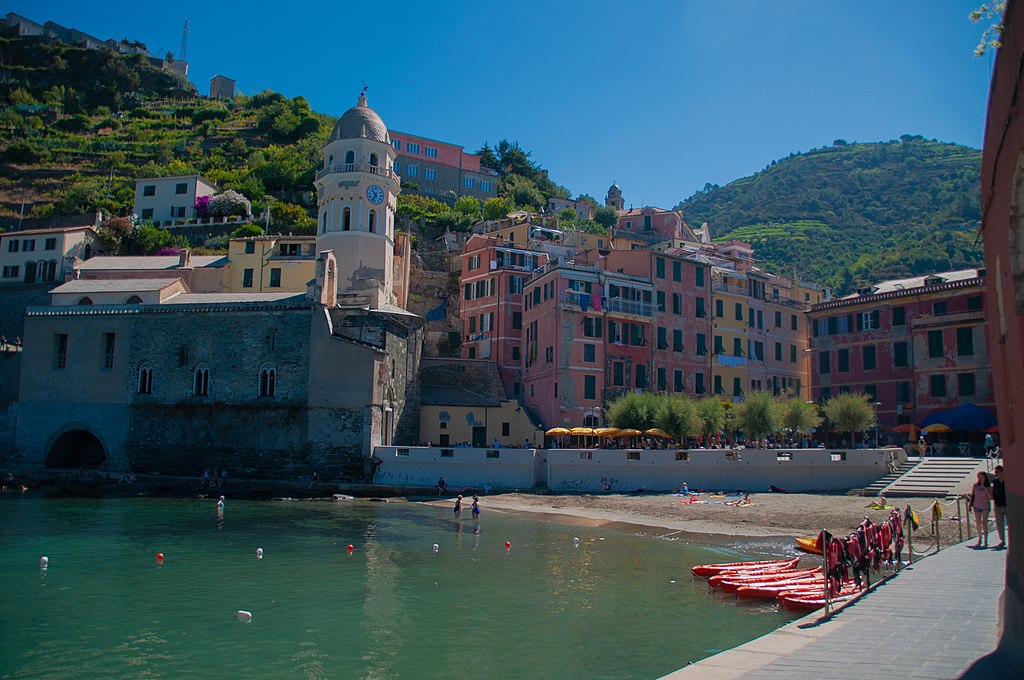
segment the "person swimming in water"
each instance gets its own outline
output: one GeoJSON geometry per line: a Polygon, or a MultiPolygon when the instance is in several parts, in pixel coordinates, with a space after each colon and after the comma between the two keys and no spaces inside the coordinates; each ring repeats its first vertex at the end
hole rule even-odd
{"type": "Polygon", "coordinates": [[[461,514],[462,508],[462,495],[458,495],[458,496],[455,502],[454,509],[454,514],[456,519],[459,519],[461,514]]]}

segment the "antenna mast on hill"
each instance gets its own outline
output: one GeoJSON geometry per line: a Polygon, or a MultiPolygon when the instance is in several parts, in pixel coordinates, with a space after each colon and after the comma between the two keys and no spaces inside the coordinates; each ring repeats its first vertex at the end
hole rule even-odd
{"type": "Polygon", "coordinates": [[[183,34],[181,48],[179,56],[179,60],[182,61],[187,62],[187,42],[189,31],[189,19],[186,19],[183,28],[183,34]]]}

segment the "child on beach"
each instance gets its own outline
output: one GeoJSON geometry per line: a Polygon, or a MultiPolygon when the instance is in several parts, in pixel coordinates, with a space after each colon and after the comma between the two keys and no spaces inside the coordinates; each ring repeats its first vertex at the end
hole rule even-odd
{"type": "Polygon", "coordinates": [[[459,519],[461,514],[462,508],[462,495],[458,495],[458,496],[455,502],[454,509],[454,515],[456,519],[459,519]]]}

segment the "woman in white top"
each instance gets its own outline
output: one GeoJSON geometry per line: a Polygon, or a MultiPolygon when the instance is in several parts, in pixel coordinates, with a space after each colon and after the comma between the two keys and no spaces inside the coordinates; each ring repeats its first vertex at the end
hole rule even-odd
{"type": "Polygon", "coordinates": [[[977,481],[973,487],[970,498],[970,504],[974,514],[976,526],[978,533],[978,541],[975,548],[987,547],[988,530],[987,526],[992,496],[991,485],[987,473],[980,470],[977,474],[977,481]]]}

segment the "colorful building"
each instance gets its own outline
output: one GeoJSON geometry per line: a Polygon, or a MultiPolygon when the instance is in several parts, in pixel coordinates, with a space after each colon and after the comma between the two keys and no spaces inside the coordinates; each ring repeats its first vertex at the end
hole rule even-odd
{"type": "Polygon", "coordinates": [[[518,398],[521,394],[522,368],[523,291],[525,281],[548,262],[548,253],[529,247],[526,243],[519,245],[501,238],[500,234],[474,234],[467,242],[461,257],[461,287],[460,317],[463,325],[462,356],[468,359],[489,359],[497,364],[506,396],[518,398]]]}
{"type": "Polygon", "coordinates": [[[276,235],[230,239],[227,264],[224,268],[223,287],[225,292],[305,291],[307,284],[315,276],[316,236],[284,236],[276,235]]]}
{"type": "Polygon", "coordinates": [[[498,180],[497,173],[481,166],[480,155],[466,153],[464,147],[419,136],[394,131],[390,131],[390,142],[396,151],[395,170],[407,185],[415,185],[420,193],[452,198],[471,196],[484,200],[497,196],[498,180]]]}
{"type": "Polygon", "coordinates": [[[813,400],[821,402],[840,392],[866,393],[876,404],[880,427],[888,428],[905,423],[920,424],[929,414],[969,403],[992,409],[993,405],[992,377],[988,362],[988,345],[984,330],[987,317],[985,302],[986,289],[985,270],[972,269],[884,282],[859,290],[856,294],[814,305],[810,310],[813,400]]]}
{"type": "Polygon", "coordinates": [[[96,235],[96,225],[56,227],[10,231],[0,235],[0,267],[2,271],[0,283],[36,283],[62,281],[75,259],[88,259],[91,255],[93,241],[96,235]]]}

